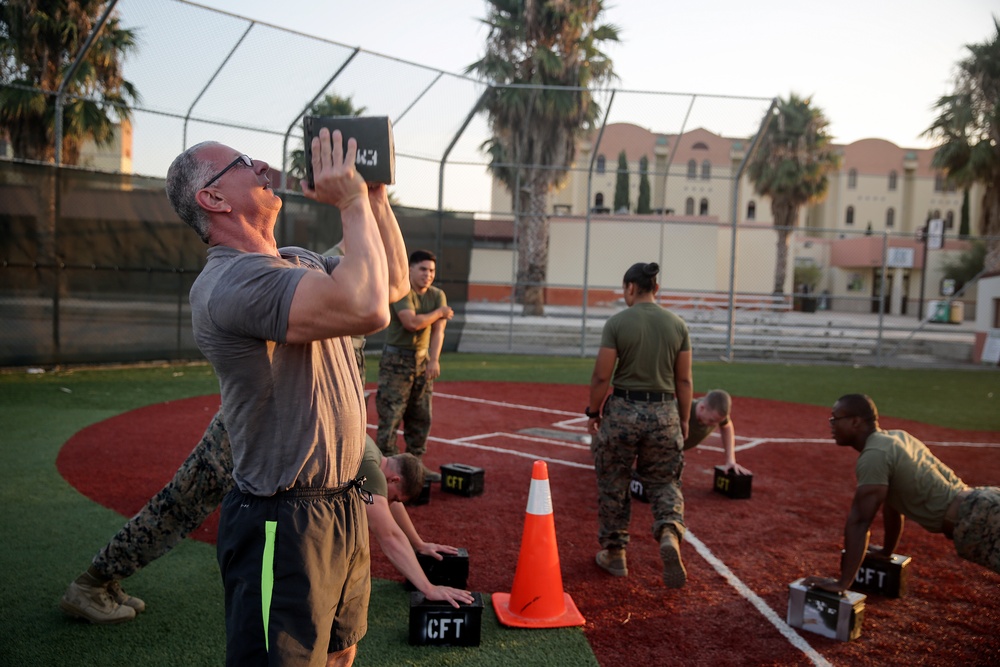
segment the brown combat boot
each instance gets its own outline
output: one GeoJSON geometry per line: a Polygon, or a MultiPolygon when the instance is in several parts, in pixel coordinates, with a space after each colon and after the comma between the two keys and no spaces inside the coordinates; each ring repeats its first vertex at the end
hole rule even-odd
{"type": "Polygon", "coordinates": [[[671,588],[682,588],[686,583],[686,571],[681,559],[680,550],[680,540],[675,530],[668,526],[663,529],[660,539],[660,553],[663,564],[663,580],[666,587],[671,588]]]}
{"type": "Polygon", "coordinates": [[[113,624],[126,622],[135,618],[137,611],[130,606],[121,604],[114,600],[109,593],[106,583],[97,581],[85,574],[71,583],[60,601],[60,608],[69,615],[83,619],[96,624],[113,624]]]}
{"type": "Polygon", "coordinates": [[[118,580],[113,580],[106,585],[108,592],[112,599],[119,604],[131,607],[137,614],[143,612],[146,606],[143,600],[139,598],[130,595],[123,590],[118,580]]]}
{"type": "Polygon", "coordinates": [[[623,577],[628,575],[626,559],[625,549],[621,548],[610,548],[599,551],[596,556],[596,561],[597,565],[610,574],[617,577],[623,577]]]}

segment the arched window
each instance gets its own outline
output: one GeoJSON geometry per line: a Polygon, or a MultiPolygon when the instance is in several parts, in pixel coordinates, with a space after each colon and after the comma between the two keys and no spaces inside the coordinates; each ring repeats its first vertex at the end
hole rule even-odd
{"type": "Polygon", "coordinates": [[[701,177],[703,180],[707,180],[711,178],[711,163],[707,160],[703,160],[701,167],[701,177]]]}
{"type": "Polygon", "coordinates": [[[846,216],[845,225],[854,225],[854,206],[848,206],[846,212],[846,216]]]}
{"type": "Polygon", "coordinates": [[[598,192],[595,196],[594,204],[595,208],[602,208],[604,205],[604,197],[603,193],[598,192]]]}
{"type": "Polygon", "coordinates": [[[894,170],[889,172],[888,187],[888,191],[895,191],[897,188],[897,172],[894,170]]]}
{"type": "Polygon", "coordinates": [[[756,204],[754,201],[750,201],[747,206],[747,212],[746,216],[747,220],[755,220],[756,214],[756,204]]]}
{"type": "Polygon", "coordinates": [[[945,222],[945,229],[954,229],[954,211],[950,210],[946,213],[945,222]]]}
{"type": "Polygon", "coordinates": [[[935,177],[934,191],[939,192],[944,191],[944,178],[942,174],[938,173],[935,177]]]}
{"type": "Polygon", "coordinates": [[[709,203],[707,198],[702,198],[700,202],[699,209],[699,216],[707,216],[709,212],[709,203]]]}
{"type": "Polygon", "coordinates": [[[693,150],[708,150],[708,146],[703,142],[696,142],[692,147],[693,150]]]}
{"type": "Polygon", "coordinates": [[[604,174],[606,169],[606,160],[604,154],[599,154],[596,161],[596,173],[600,174],[604,174]]]}
{"type": "Polygon", "coordinates": [[[692,180],[697,178],[697,163],[695,159],[690,159],[687,165],[687,178],[692,180]]]}
{"type": "Polygon", "coordinates": [[[848,173],[848,178],[847,185],[848,189],[855,189],[857,186],[857,170],[852,168],[848,173]]]}
{"type": "Polygon", "coordinates": [[[691,216],[694,215],[694,210],[695,202],[693,198],[690,197],[686,199],[685,206],[685,215],[691,216]]]}
{"type": "Polygon", "coordinates": [[[894,227],[895,209],[890,207],[886,213],[886,228],[888,229],[894,227]]]}
{"type": "Polygon", "coordinates": [[[933,211],[932,218],[935,219],[941,219],[941,213],[940,209],[936,209],[933,211]]]}

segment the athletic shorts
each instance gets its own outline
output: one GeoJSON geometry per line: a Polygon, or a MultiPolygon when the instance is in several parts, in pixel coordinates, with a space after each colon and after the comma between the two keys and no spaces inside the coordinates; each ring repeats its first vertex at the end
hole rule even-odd
{"type": "Polygon", "coordinates": [[[370,565],[367,517],[360,494],[352,486],[345,490],[294,489],[268,497],[258,497],[233,490],[223,499],[218,538],[217,553],[225,590],[227,665],[245,667],[272,665],[326,665],[327,654],[355,645],[366,633],[370,585],[370,565]]]}

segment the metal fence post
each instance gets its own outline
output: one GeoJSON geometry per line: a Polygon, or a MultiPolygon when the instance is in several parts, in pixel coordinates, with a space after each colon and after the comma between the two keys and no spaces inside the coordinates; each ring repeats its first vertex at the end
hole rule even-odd
{"type": "Polygon", "coordinates": [[[764,115],[757,133],[741,163],[733,180],[731,200],[731,241],[730,264],[729,293],[729,309],[726,356],[727,360],[731,362],[734,358],[735,328],[735,284],[737,257],[736,249],[737,245],[737,225],[739,209],[739,195],[740,181],[747,165],[755,153],[762,137],[767,130],[777,108],[777,98],[774,98],[764,115]]]}
{"type": "Polygon", "coordinates": [[[589,272],[590,238],[592,211],[591,203],[593,172],[597,154],[614,100],[616,90],[612,89],[606,112],[594,145],[591,150],[591,158],[588,166],[587,179],[586,212],[584,250],[583,285],[583,296],[581,326],[580,356],[585,357],[586,329],[589,295],[589,272]]]}

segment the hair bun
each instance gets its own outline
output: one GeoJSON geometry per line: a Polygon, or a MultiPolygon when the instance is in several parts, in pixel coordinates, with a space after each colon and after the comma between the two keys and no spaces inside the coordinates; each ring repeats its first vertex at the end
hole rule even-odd
{"type": "Polygon", "coordinates": [[[659,266],[656,262],[652,262],[647,264],[643,267],[643,274],[650,276],[656,276],[659,272],[659,266]]]}

